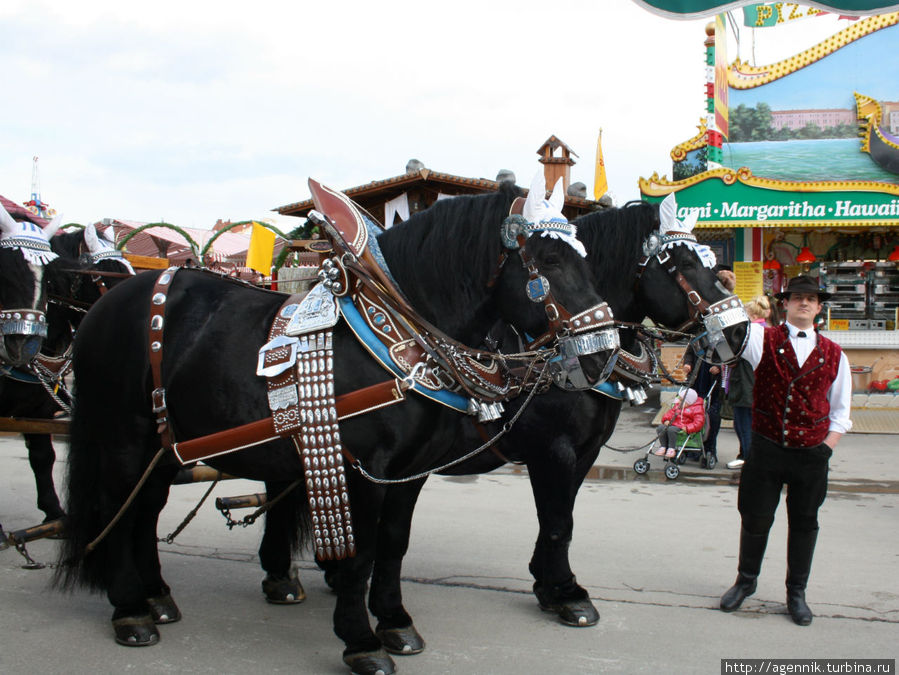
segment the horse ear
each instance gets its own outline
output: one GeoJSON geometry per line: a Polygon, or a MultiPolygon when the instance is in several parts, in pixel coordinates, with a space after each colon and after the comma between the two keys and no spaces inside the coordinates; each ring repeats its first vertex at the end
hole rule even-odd
{"type": "Polygon", "coordinates": [[[529,223],[536,223],[539,210],[538,206],[545,198],[546,189],[545,184],[545,178],[542,171],[538,171],[532,179],[528,195],[522,210],[522,215],[529,223]]]}
{"type": "Polygon", "coordinates": [[[103,248],[98,239],[96,228],[94,223],[90,223],[84,227],[84,240],[90,253],[97,253],[104,249],[103,248]]]}
{"type": "Polygon", "coordinates": [[[664,233],[677,227],[677,221],[676,217],[677,207],[675,195],[673,192],[667,195],[660,205],[659,209],[660,231],[664,233]]]}
{"type": "Polygon", "coordinates": [[[109,225],[106,230],[102,232],[101,236],[107,241],[115,247],[116,240],[114,226],[109,225]]]}
{"type": "Polygon", "coordinates": [[[698,219],[699,213],[698,209],[688,211],[682,222],[682,230],[688,232],[692,232],[698,219]]]}
{"type": "Polygon", "coordinates": [[[60,228],[62,224],[63,218],[62,214],[57,214],[53,219],[43,230],[45,238],[49,241],[53,237],[60,228]]]}
{"type": "Polygon", "coordinates": [[[15,220],[10,215],[0,203],[0,228],[5,235],[9,236],[18,232],[19,227],[15,220]]]}
{"type": "Polygon", "coordinates": [[[565,197],[564,188],[564,181],[562,177],[559,177],[553,189],[552,195],[549,200],[550,206],[559,213],[561,213],[564,206],[565,197]]]}

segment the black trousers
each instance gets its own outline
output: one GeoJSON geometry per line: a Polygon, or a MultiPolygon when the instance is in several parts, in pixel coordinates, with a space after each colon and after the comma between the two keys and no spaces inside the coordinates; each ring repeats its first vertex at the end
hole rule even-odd
{"type": "Polygon", "coordinates": [[[767,534],[773,522],[783,486],[787,486],[787,512],[790,531],[798,533],[818,531],[817,513],[826,496],[829,460],[833,450],[825,444],[804,448],[785,448],[758,434],[753,432],[750,453],[742,469],[738,497],[738,506],[744,530],[757,536],[767,534]]]}

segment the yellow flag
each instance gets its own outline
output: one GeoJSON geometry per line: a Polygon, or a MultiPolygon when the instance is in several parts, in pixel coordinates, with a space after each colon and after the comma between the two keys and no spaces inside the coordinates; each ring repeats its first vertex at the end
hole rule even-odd
{"type": "Polygon", "coordinates": [[[594,199],[599,200],[608,190],[608,185],[605,166],[602,153],[601,140],[602,130],[600,129],[597,143],[596,158],[594,193],[594,199]]]}
{"type": "Polygon", "coordinates": [[[271,275],[271,266],[276,236],[275,233],[261,225],[254,223],[252,230],[250,242],[247,254],[246,266],[259,272],[266,276],[271,275]]]}

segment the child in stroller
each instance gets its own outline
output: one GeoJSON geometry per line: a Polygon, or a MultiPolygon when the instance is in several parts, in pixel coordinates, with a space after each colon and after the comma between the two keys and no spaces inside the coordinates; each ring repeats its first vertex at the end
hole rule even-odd
{"type": "Polygon", "coordinates": [[[702,430],[705,422],[705,409],[703,399],[699,398],[696,391],[692,389],[688,389],[679,393],[668,410],[664,415],[657,431],[659,446],[653,453],[658,456],[662,456],[668,459],[674,458],[677,453],[678,435],[681,431],[687,434],[693,434],[702,430]]]}

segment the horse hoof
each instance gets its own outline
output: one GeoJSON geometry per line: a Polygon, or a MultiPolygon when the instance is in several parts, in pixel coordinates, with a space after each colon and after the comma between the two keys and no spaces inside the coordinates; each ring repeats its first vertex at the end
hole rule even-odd
{"type": "Polygon", "coordinates": [[[350,654],[344,654],[343,659],[346,664],[350,667],[351,671],[354,675],[391,675],[396,672],[394,662],[387,652],[383,650],[350,654]]]}
{"type": "Polygon", "coordinates": [[[600,617],[598,612],[589,599],[583,599],[581,600],[571,600],[549,605],[540,604],[543,611],[556,613],[562,623],[566,625],[577,627],[587,627],[592,626],[598,623],[600,617]]]}
{"type": "Polygon", "coordinates": [[[165,624],[177,622],[182,618],[181,612],[169,593],[162,596],[147,598],[147,603],[150,609],[151,615],[155,624],[165,624]]]}
{"type": "Polygon", "coordinates": [[[262,588],[267,602],[274,604],[295,604],[303,602],[306,598],[304,589],[297,576],[296,570],[292,570],[287,577],[275,577],[270,574],[266,576],[262,583],[262,588]]]}
{"type": "Polygon", "coordinates": [[[115,636],[115,641],[119,644],[132,647],[149,646],[157,644],[161,638],[151,615],[124,617],[112,620],[115,636]]]}
{"type": "Polygon", "coordinates": [[[408,655],[421,653],[425,647],[425,642],[413,625],[403,628],[394,628],[380,629],[376,630],[376,635],[381,641],[384,647],[389,653],[401,655],[408,655]]]}

